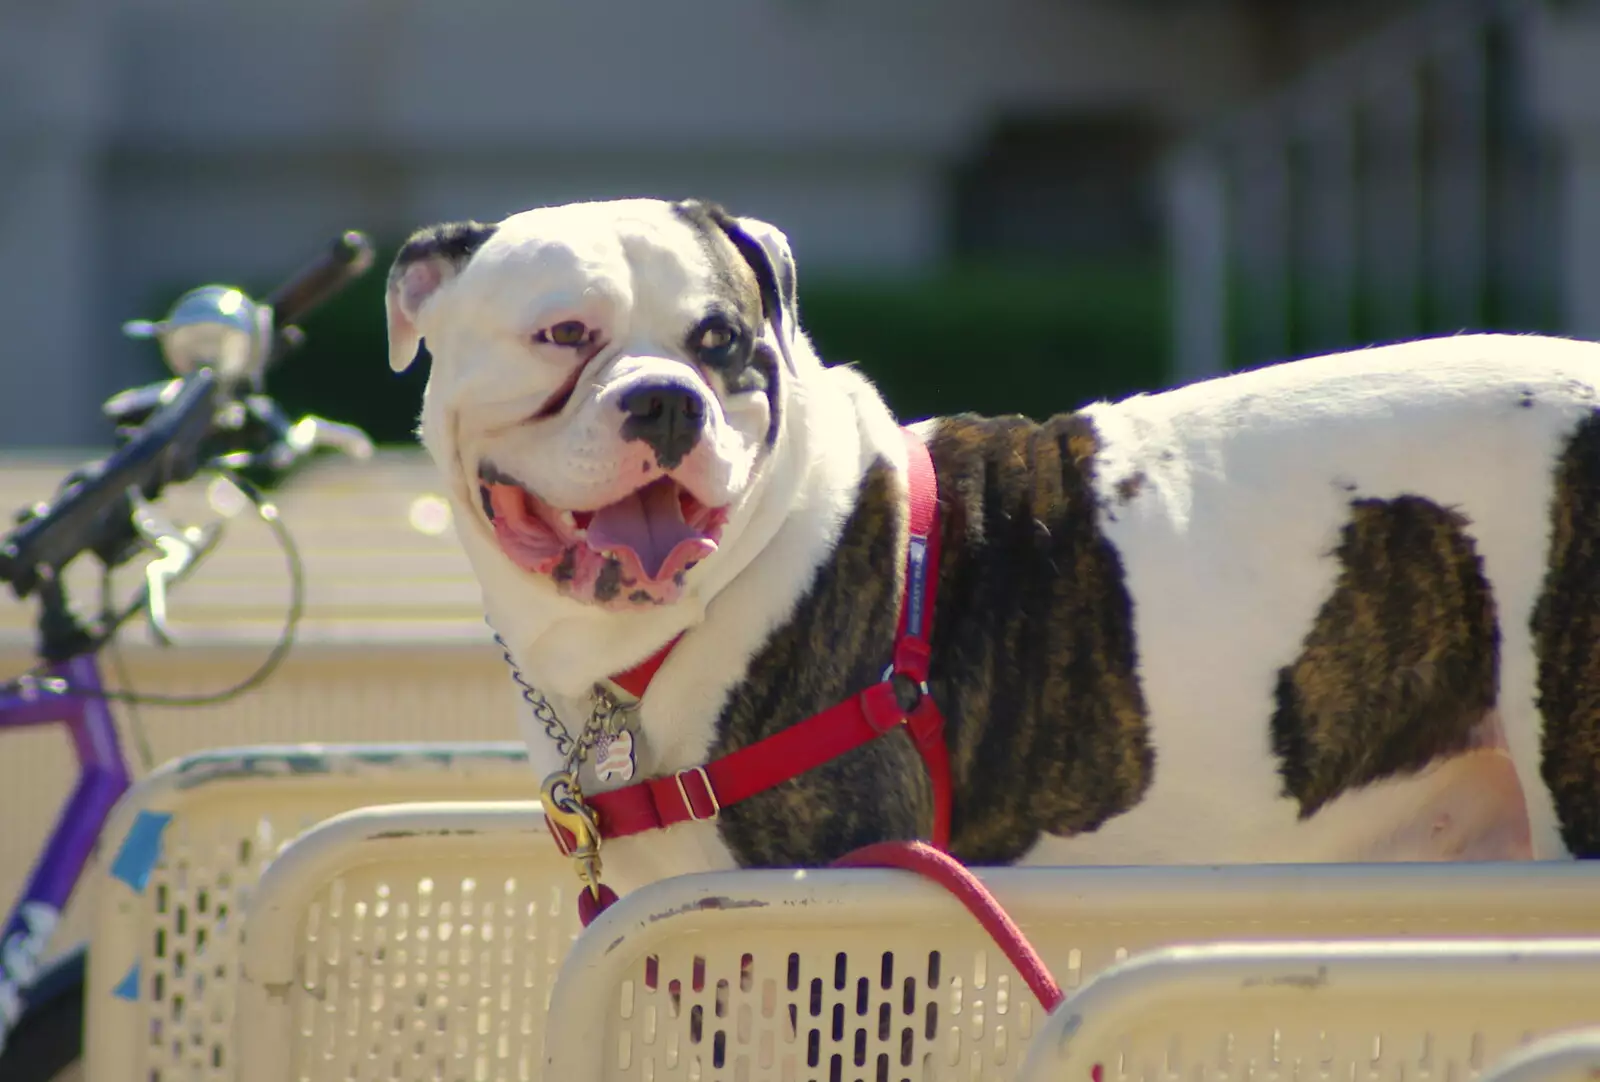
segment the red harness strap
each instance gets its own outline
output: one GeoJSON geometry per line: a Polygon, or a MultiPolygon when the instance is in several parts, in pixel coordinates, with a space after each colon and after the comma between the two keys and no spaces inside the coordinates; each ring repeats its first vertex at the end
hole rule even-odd
{"type": "MultiPolygon", "coordinates": [[[[682,823],[716,818],[721,809],[794,778],[905,724],[929,772],[934,801],[933,846],[948,849],[951,796],[950,766],[943,717],[927,688],[931,630],[936,598],[940,545],[937,482],[931,458],[921,439],[906,429],[910,506],[905,585],[892,664],[878,684],[804,721],[710,763],[583,799],[604,841],[682,823]],[[897,675],[913,683],[921,694],[909,715],[901,712],[891,678],[897,675]]],[[[674,644],[670,643],[639,666],[613,679],[633,695],[640,696],[674,644]]],[[[577,839],[547,814],[546,821],[562,853],[573,856],[577,839]]]]}

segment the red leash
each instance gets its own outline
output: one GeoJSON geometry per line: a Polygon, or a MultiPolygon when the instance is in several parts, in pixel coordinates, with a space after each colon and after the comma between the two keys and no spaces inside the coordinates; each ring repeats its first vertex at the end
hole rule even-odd
{"type": "Polygon", "coordinates": [[[886,867],[914,872],[936,883],[951,893],[972,913],[1015,968],[1047,1012],[1059,1005],[1063,998],[1060,988],[1026,937],[984,885],[963,865],[947,854],[924,843],[891,841],[872,844],[853,851],[833,863],[834,867],[849,868],[886,867]]]}

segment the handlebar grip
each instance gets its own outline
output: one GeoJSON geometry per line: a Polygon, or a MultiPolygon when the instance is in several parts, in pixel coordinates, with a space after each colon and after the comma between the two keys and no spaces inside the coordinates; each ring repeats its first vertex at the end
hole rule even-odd
{"type": "Polygon", "coordinates": [[[275,322],[281,327],[297,322],[368,270],[372,264],[375,255],[370,241],[362,232],[351,230],[341,235],[318,257],[277,288],[265,301],[274,309],[275,322]]]}
{"type": "Polygon", "coordinates": [[[0,579],[9,582],[17,598],[24,598],[39,584],[41,569],[58,570],[83,551],[105,544],[107,532],[130,530],[128,490],[137,487],[145,498],[155,498],[166,485],[188,480],[200,469],[200,446],[211,429],[218,398],[218,377],[210,368],[201,368],[185,378],[176,395],[149,418],[127,443],[70,483],[42,513],[20,525],[0,542],[0,579]]]}

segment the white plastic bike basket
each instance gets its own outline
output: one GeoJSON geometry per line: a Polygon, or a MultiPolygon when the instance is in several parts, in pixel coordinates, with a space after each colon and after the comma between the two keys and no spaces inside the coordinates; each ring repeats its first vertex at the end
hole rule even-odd
{"type": "Polygon", "coordinates": [[[120,803],[105,833],[89,962],[85,1043],[89,1076],[97,1082],[217,1082],[234,1079],[233,1031],[236,963],[245,920],[242,912],[267,864],[296,834],[333,815],[368,804],[470,796],[522,798],[537,789],[520,744],[397,744],[331,747],[305,746],[239,748],[199,754],[167,764],[134,788],[120,803]]]}
{"type": "Polygon", "coordinates": [[[1481,1082],[1592,1082],[1600,1073],[1600,1027],[1561,1032],[1536,1039],[1492,1065],[1481,1077],[1481,1082]]]}
{"type": "MultiPolygon", "coordinates": [[[[1047,1019],[1020,1076],[1027,1082],[1215,1082],[1238,1079],[1437,1080],[1467,1082],[1532,1037],[1600,1021],[1600,940],[1550,940],[1531,942],[1493,941],[1231,944],[1164,950],[1141,955],[1098,976],[1047,1019]]],[[[1522,1080],[1573,1077],[1574,1058],[1552,1060],[1549,1055],[1513,1068],[1509,1076],[1522,1080]],[[1533,1066],[1558,1062],[1563,1068],[1550,1074],[1533,1066]]]]}
{"type": "MultiPolygon", "coordinates": [[[[856,871],[718,873],[666,880],[626,897],[587,929],[564,964],[552,999],[545,1068],[498,1072],[485,1077],[537,1077],[564,1082],[703,1080],[891,1080],[939,1077],[999,1082],[1014,1078],[1042,1020],[1040,1006],[975,920],[940,888],[905,872],[856,871]]],[[[1176,944],[1233,940],[1567,936],[1600,934],[1600,865],[1507,864],[1011,869],[989,871],[983,878],[1028,935],[1068,994],[1091,976],[1133,953],[1176,944]]],[[[253,1074],[251,1079],[334,1078],[334,1073],[253,1074]]],[[[271,1039],[288,1044],[294,1037],[279,1029],[271,1039]]],[[[432,1077],[419,1070],[391,1077],[432,1077]]]]}
{"type": "Polygon", "coordinates": [[[239,1079],[514,1080],[540,1078],[547,1007],[557,969],[578,931],[572,865],[556,851],[536,802],[411,805],[361,809],[327,821],[291,844],[264,874],[252,901],[240,971],[235,1060],[239,1079]]]}

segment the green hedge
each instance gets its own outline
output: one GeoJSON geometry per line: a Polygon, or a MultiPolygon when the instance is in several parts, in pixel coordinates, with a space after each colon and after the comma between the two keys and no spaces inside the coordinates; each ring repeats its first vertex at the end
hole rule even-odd
{"type": "MultiPolygon", "coordinates": [[[[963,410],[1045,416],[1097,399],[1155,387],[1164,383],[1167,345],[1165,289],[1160,273],[1148,268],[1052,270],[961,268],[917,279],[801,278],[801,320],[828,361],[854,361],[879,384],[896,413],[905,419],[963,410]]],[[[382,253],[375,269],[304,324],[309,342],[270,377],[270,388],[292,412],[313,412],[364,426],[381,443],[410,443],[427,366],[396,376],[387,368],[383,306],[383,272],[393,251],[382,253]]],[[[180,290],[166,290],[151,311],[163,312],[180,290]]],[[[246,281],[238,285],[263,291],[275,283],[246,281]]]]}
{"type": "Polygon", "coordinates": [[[1449,310],[1435,283],[1423,282],[1410,300],[1399,326],[1393,324],[1393,296],[1381,296],[1371,288],[1351,290],[1345,326],[1330,333],[1318,330],[1312,307],[1327,284],[1305,273],[1283,278],[1279,290],[1267,292],[1244,274],[1235,274],[1229,284],[1229,324],[1233,332],[1227,348],[1231,369],[1243,370],[1282,360],[1425,337],[1485,332],[1564,334],[1556,293],[1542,289],[1534,295],[1513,299],[1512,282],[1488,280],[1465,315],[1449,310]],[[1271,359],[1252,352],[1253,342],[1240,330],[1254,310],[1273,304],[1286,294],[1287,300],[1282,340],[1271,359]]]}

